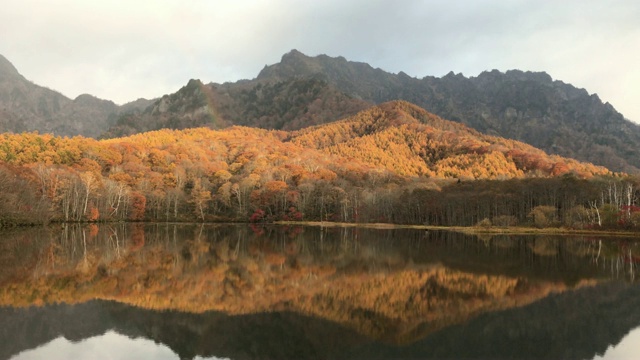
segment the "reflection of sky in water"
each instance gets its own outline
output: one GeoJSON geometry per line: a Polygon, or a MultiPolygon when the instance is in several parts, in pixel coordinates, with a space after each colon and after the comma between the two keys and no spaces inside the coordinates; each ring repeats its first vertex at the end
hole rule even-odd
{"type": "MultiPolygon", "coordinates": [[[[180,358],[165,345],[159,344],[147,339],[140,338],[134,339],[109,331],[103,335],[97,336],[74,343],[62,337],[57,338],[50,342],[35,349],[31,350],[25,351],[11,358],[11,360],[25,360],[48,359],[54,360],[61,359],[83,359],[104,360],[127,359],[148,359],[161,360],[170,359],[172,360],[180,358]]],[[[203,358],[198,356],[194,359],[200,360],[209,359],[213,360],[220,359],[215,357],[209,358],[203,358]]]]}
{"type": "MultiPolygon", "coordinates": [[[[11,360],[68,359],[85,359],[104,360],[127,359],[142,359],[169,360],[178,359],[177,355],[166,346],[147,339],[140,338],[134,339],[110,331],[102,335],[94,337],[75,343],[61,337],[35,349],[25,351],[11,358],[11,360]]],[[[640,326],[625,336],[620,343],[614,346],[610,346],[602,356],[595,355],[594,360],[610,360],[637,359],[640,352],[640,326]]],[[[196,355],[195,360],[223,360],[217,357],[205,358],[196,355]]]]}
{"type": "Polygon", "coordinates": [[[611,360],[634,359],[638,359],[640,356],[640,327],[638,327],[624,337],[619,344],[609,346],[604,355],[600,356],[596,355],[593,360],[611,360]]]}

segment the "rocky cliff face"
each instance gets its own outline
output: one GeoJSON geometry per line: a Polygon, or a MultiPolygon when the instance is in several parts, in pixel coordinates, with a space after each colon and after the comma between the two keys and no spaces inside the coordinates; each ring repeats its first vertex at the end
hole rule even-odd
{"type": "Polygon", "coordinates": [[[549,153],[570,157],[606,166],[612,170],[638,173],[640,166],[640,150],[635,146],[640,140],[640,127],[626,119],[609,104],[602,103],[596,94],[589,95],[587,91],[559,81],[554,81],[545,73],[533,73],[514,70],[503,73],[495,71],[485,72],[474,78],[465,78],[460,75],[448,75],[442,78],[426,78],[421,81],[428,83],[435,93],[420,100],[416,99],[416,103],[445,118],[461,122],[482,132],[526,142],[549,153]]]}
{"type": "Polygon", "coordinates": [[[142,111],[129,112],[120,116],[114,124],[100,135],[104,138],[110,138],[131,135],[137,133],[167,128],[172,129],[182,129],[206,126],[217,129],[229,126],[216,112],[215,106],[211,103],[212,99],[212,91],[199,80],[191,80],[175,94],[166,95],[150,104],[142,111]]]}
{"type": "Polygon", "coordinates": [[[105,138],[110,138],[130,135],[141,132],[165,128],[176,129],[203,127],[218,129],[234,125],[283,130],[295,130],[310,126],[332,122],[374,105],[373,103],[352,97],[338,90],[324,79],[313,76],[306,78],[296,78],[268,81],[255,80],[222,84],[204,84],[199,80],[190,80],[187,85],[174,94],[164,96],[141,112],[120,116],[115,125],[101,136],[105,138]]]}
{"type": "Polygon", "coordinates": [[[496,70],[485,72],[476,77],[467,78],[460,74],[449,73],[443,77],[412,78],[403,73],[391,74],[362,63],[348,61],[342,57],[332,58],[325,55],[309,57],[295,50],[284,55],[280,63],[265,67],[257,77],[263,81],[318,76],[349,96],[376,103],[399,99],[410,101],[444,118],[460,122],[485,133],[518,140],[526,142],[547,152],[607,166],[613,171],[640,172],[640,151],[636,145],[640,140],[640,127],[626,119],[609,104],[603,102],[594,94],[590,95],[587,91],[553,79],[548,74],[512,70],[504,73],[496,70]]]}
{"type": "Polygon", "coordinates": [[[320,55],[316,57],[308,57],[295,49],[283,56],[280,63],[265,67],[259,74],[257,79],[266,80],[282,80],[294,77],[304,78],[314,76],[322,78],[344,93],[354,97],[373,102],[378,103],[390,100],[405,99],[404,97],[398,97],[406,86],[411,84],[415,80],[402,73],[398,75],[388,73],[378,68],[374,68],[365,63],[347,61],[344,57],[333,58],[325,55],[320,55]]]}
{"type": "Polygon", "coordinates": [[[147,105],[144,100],[120,107],[111,101],[99,99],[90,95],[84,94],[72,100],[57,92],[35,84],[25,79],[7,59],[0,55],[0,132],[12,132],[35,131],[52,133],[63,136],[70,136],[81,135],[94,137],[100,134],[116,121],[118,114],[147,105]]]}

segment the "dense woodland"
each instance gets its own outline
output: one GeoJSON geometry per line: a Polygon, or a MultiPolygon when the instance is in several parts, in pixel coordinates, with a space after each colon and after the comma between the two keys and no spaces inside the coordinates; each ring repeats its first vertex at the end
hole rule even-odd
{"type": "Polygon", "coordinates": [[[98,140],[83,137],[59,138],[45,133],[0,134],[0,220],[4,225],[64,221],[242,221],[307,220],[444,225],[518,225],[588,227],[640,227],[640,218],[636,204],[639,180],[610,172],[604,168],[548,154],[522,143],[481,134],[462,125],[444,120],[406,102],[391,102],[361,112],[342,121],[291,132],[235,127],[217,131],[206,128],[182,130],[160,130],[118,139],[98,140]]]}

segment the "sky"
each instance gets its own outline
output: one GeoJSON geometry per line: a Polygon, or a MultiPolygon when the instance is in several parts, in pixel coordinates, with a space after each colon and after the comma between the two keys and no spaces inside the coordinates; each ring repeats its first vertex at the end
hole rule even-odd
{"type": "Polygon", "coordinates": [[[597,94],[603,102],[609,102],[628,119],[640,123],[640,0],[326,0],[318,1],[282,0],[56,0],[0,0],[0,51],[29,81],[58,91],[71,98],[86,93],[121,104],[139,98],[153,98],[175,92],[193,78],[216,83],[254,78],[264,66],[279,62],[284,53],[296,49],[310,56],[320,55],[341,56],[395,73],[402,71],[413,77],[442,76],[451,71],[474,77],[483,71],[515,69],[546,72],[556,79],[597,94]]]}

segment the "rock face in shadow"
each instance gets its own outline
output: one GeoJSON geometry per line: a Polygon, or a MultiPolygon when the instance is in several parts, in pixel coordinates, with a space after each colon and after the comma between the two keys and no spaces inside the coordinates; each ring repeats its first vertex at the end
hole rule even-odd
{"type": "Polygon", "coordinates": [[[182,129],[200,127],[219,129],[234,125],[283,130],[295,130],[315,125],[329,123],[354,114],[373,105],[373,103],[347,95],[321,77],[312,76],[303,78],[293,78],[274,81],[246,80],[235,83],[215,84],[205,84],[198,80],[191,80],[176,93],[165,95],[143,111],[124,114],[105,132],[101,136],[105,138],[121,137],[137,133],[166,128],[173,129],[182,129]]]}
{"type": "Polygon", "coordinates": [[[16,133],[37,131],[41,133],[53,133],[60,136],[73,136],[80,135],[94,137],[99,135],[115,122],[119,115],[128,111],[138,111],[149,105],[150,101],[142,99],[122,106],[117,105],[111,101],[97,98],[91,95],[85,94],[79,96],[75,99],[70,99],[58,92],[35,84],[23,77],[13,65],[0,54],[0,132],[12,132],[16,133]]]}

